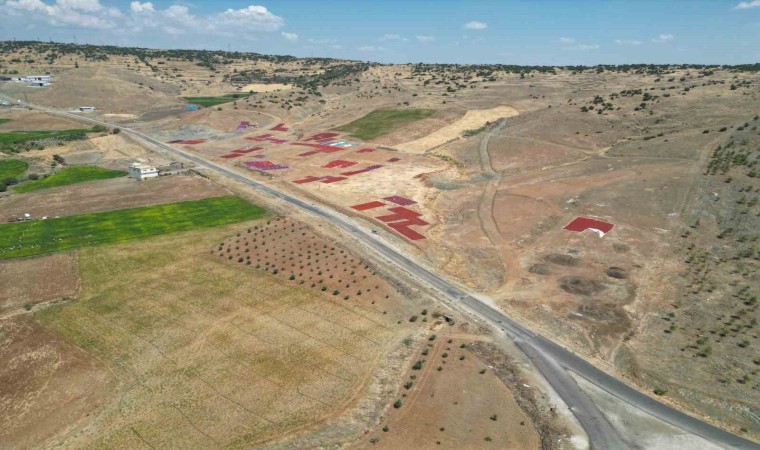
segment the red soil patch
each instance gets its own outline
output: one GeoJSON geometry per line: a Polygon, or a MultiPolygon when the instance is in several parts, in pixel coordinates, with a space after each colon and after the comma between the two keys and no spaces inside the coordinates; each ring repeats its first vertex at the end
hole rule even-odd
{"type": "Polygon", "coordinates": [[[289,131],[289,128],[286,127],[284,123],[280,123],[269,129],[275,131],[280,131],[284,132],[289,131]]]}
{"type": "Polygon", "coordinates": [[[357,150],[357,153],[370,153],[375,151],[375,149],[369,148],[365,148],[363,149],[357,150]]]}
{"type": "Polygon", "coordinates": [[[395,162],[400,161],[400,158],[395,157],[388,159],[388,162],[395,162]]]}

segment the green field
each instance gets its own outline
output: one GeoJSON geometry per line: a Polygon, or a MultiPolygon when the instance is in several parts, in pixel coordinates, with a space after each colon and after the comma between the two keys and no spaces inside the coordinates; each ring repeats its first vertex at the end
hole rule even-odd
{"type": "Polygon", "coordinates": [[[0,125],[5,124],[3,123],[7,123],[13,120],[14,119],[0,118],[0,125]]]}
{"type": "Polygon", "coordinates": [[[228,94],[223,96],[209,97],[183,97],[188,103],[198,105],[204,107],[209,107],[225,103],[227,103],[246,98],[251,94],[248,93],[236,93],[232,94],[228,94]]]}
{"type": "Polygon", "coordinates": [[[348,132],[352,136],[364,140],[371,140],[389,133],[394,130],[402,127],[414,122],[431,116],[436,111],[431,109],[405,109],[401,110],[391,109],[384,109],[374,111],[357,120],[336,128],[334,130],[348,132]]]}
{"type": "Polygon", "coordinates": [[[23,193],[48,188],[73,184],[91,181],[121,177],[127,175],[127,172],[114,170],[105,169],[93,166],[76,166],[72,167],[67,167],[45,178],[23,184],[15,188],[16,192],[23,193]]]}
{"type": "Polygon", "coordinates": [[[26,171],[28,167],[28,163],[24,161],[15,159],[0,159],[0,180],[10,177],[14,178],[22,174],[26,171]]]}
{"type": "Polygon", "coordinates": [[[23,131],[13,131],[0,133],[0,144],[15,144],[32,141],[55,138],[62,138],[79,135],[86,135],[86,133],[91,132],[91,130],[83,129],[71,129],[67,130],[45,130],[23,131]]]}
{"type": "Polygon", "coordinates": [[[238,197],[228,196],[145,207],[119,210],[52,219],[0,224],[0,259],[4,259],[56,252],[86,246],[123,241],[179,231],[184,231],[201,228],[207,228],[230,223],[260,218],[265,215],[265,210],[238,197]]]}

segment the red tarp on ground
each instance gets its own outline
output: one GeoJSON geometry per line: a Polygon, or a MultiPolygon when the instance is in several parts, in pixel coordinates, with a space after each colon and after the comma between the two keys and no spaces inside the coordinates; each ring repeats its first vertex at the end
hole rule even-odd
{"type": "Polygon", "coordinates": [[[377,217],[375,218],[389,224],[387,225],[411,240],[416,240],[425,239],[425,236],[411,229],[410,226],[415,225],[428,225],[429,223],[419,218],[421,214],[403,207],[396,207],[388,209],[395,214],[377,217]]]}
{"type": "Polygon", "coordinates": [[[284,131],[289,131],[289,128],[286,127],[284,123],[280,123],[275,126],[271,128],[271,130],[276,131],[281,131],[286,132],[284,131]]]}
{"type": "Polygon", "coordinates": [[[334,160],[322,166],[322,167],[327,168],[337,168],[335,167],[343,168],[347,168],[357,164],[359,163],[352,161],[338,160],[334,160]]]}
{"type": "Polygon", "coordinates": [[[394,196],[386,197],[383,199],[402,206],[406,206],[411,205],[416,203],[415,201],[399,196],[394,196]]]}
{"type": "Polygon", "coordinates": [[[380,165],[372,165],[374,166],[369,166],[363,169],[347,172],[341,173],[341,175],[350,176],[375,170],[380,168],[384,166],[380,165]]]}
{"type": "Polygon", "coordinates": [[[362,211],[375,208],[381,207],[385,205],[385,203],[378,201],[372,201],[374,202],[370,202],[352,206],[350,207],[358,211],[362,211]]]}
{"type": "Polygon", "coordinates": [[[363,149],[357,150],[357,153],[368,153],[376,151],[374,150],[376,149],[369,148],[365,148],[363,149]]]}
{"type": "Polygon", "coordinates": [[[322,142],[329,141],[338,136],[339,136],[339,133],[325,132],[321,133],[319,133],[311,136],[303,140],[307,142],[313,141],[320,142],[322,142]]]}
{"type": "Polygon", "coordinates": [[[326,184],[332,183],[340,181],[347,179],[346,177],[324,176],[320,177],[316,176],[307,176],[306,178],[298,180],[293,181],[294,183],[299,184],[303,184],[315,182],[319,181],[320,182],[326,184]]]}
{"type": "Polygon", "coordinates": [[[395,157],[388,159],[388,162],[396,162],[400,160],[400,158],[395,157]]]}
{"type": "Polygon", "coordinates": [[[591,218],[582,217],[578,217],[564,227],[565,230],[577,232],[582,232],[588,229],[599,230],[602,234],[602,236],[610,231],[614,226],[614,224],[591,218]]]}
{"type": "Polygon", "coordinates": [[[247,167],[253,168],[264,171],[271,170],[287,169],[288,166],[277,164],[267,160],[263,161],[253,161],[242,163],[247,167]]]}
{"type": "Polygon", "coordinates": [[[220,156],[220,158],[224,158],[229,159],[238,157],[243,156],[242,154],[238,153],[232,153],[228,154],[220,156]]]}

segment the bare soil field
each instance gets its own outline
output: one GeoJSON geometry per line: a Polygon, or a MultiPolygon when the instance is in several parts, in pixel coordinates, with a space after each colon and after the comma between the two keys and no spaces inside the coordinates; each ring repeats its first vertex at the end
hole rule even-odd
{"type": "Polygon", "coordinates": [[[0,112],[0,117],[10,119],[11,121],[0,124],[0,132],[19,131],[54,130],[79,129],[84,128],[81,123],[64,118],[51,116],[40,112],[14,108],[0,112]]]}
{"type": "Polygon", "coordinates": [[[79,274],[76,254],[72,253],[62,253],[38,257],[6,260],[0,261],[0,316],[26,309],[30,309],[35,304],[77,296],[79,288],[79,274]]]}
{"type": "Polygon", "coordinates": [[[13,317],[0,319],[0,356],[4,362],[0,367],[0,398],[3,406],[0,410],[0,422],[4,423],[0,430],[0,446],[7,448],[35,448],[63,431],[77,432],[104,403],[115,400],[110,389],[115,381],[112,372],[96,358],[41,326],[29,315],[18,315],[13,317]]]}
{"type": "Polygon", "coordinates": [[[186,175],[177,175],[152,179],[141,182],[125,177],[64,186],[8,196],[0,198],[0,208],[9,217],[19,217],[27,213],[36,218],[76,215],[110,210],[170,203],[181,201],[223,196],[229,194],[226,190],[198,176],[186,175]]]}
{"type": "MultiPolygon", "coordinates": [[[[266,223],[261,221],[196,232],[180,233],[132,243],[81,250],[82,293],[77,301],[43,309],[34,316],[47,328],[100,359],[116,378],[111,397],[89,416],[82,431],[61,429],[54,441],[66,446],[178,446],[192,447],[214,445],[245,447],[314,426],[321,420],[340,413],[360,396],[370,375],[383,356],[418,325],[396,319],[399,303],[386,314],[372,307],[371,303],[400,299],[372,286],[356,300],[348,301],[318,294],[296,284],[208,252],[229,236],[266,223]]],[[[34,437],[18,431],[14,438],[37,442],[34,437]]],[[[20,399],[27,395],[23,387],[15,388],[20,399]]]]}
{"type": "Polygon", "coordinates": [[[440,333],[425,340],[414,360],[421,362],[420,366],[415,365],[406,373],[404,385],[399,394],[399,406],[391,408],[379,427],[371,432],[356,448],[366,448],[370,446],[389,449],[406,448],[431,449],[435,448],[466,449],[498,448],[503,449],[541,449],[539,436],[530,419],[517,404],[512,393],[492,370],[466,348],[471,341],[440,333]]]}
{"type": "Polygon", "coordinates": [[[451,140],[459,137],[464,131],[477,129],[483,126],[488,122],[495,121],[499,119],[518,115],[520,113],[516,109],[510,106],[498,106],[493,108],[485,110],[468,110],[462,118],[429,134],[422,138],[410,142],[406,142],[395,146],[399,150],[411,153],[420,153],[443,144],[451,140]]]}

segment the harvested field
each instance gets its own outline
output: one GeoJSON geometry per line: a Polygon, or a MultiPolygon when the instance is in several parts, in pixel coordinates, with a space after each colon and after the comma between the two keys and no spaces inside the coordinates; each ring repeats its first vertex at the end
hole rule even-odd
{"type": "Polygon", "coordinates": [[[159,234],[209,227],[258,218],[266,214],[263,209],[237,197],[230,196],[119,210],[42,220],[19,222],[0,225],[0,241],[5,244],[0,249],[0,259],[10,258],[56,252],[73,248],[134,239],[159,234]]]}
{"type": "Polygon", "coordinates": [[[346,132],[355,137],[366,141],[371,140],[392,132],[394,129],[403,127],[411,123],[431,116],[435,111],[431,109],[406,109],[402,110],[390,109],[384,110],[377,110],[370,113],[361,118],[347,124],[339,126],[334,130],[346,132]]]}
{"type": "Polygon", "coordinates": [[[276,83],[267,84],[257,83],[252,84],[248,84],[240,88],[241,92],[246,92],[253,91],[257,93],[274,92],[282,90],[289,90],[293,88],[292,85],[276,83]]]}
{"type": "Polygon", "coordinates": [[[425,340],[416,361],[422,361],[420,365],[415,364],[405,377],[405,383],[399,394],[399,402],[390,408],[381,426],[371,432],[356,448],[367,448],[373,443],[375,447],[390,449],[408,448],[423,449],[471,449],[492,448],[521,450],[541,448],[539,436],[530,419],[516,402],[510,389],[474,354],[466,348],[468,341],[433,335],[431,340],[425,340]]]}
{"type": "Polygon", "coordinates": [[[38,318],[44,325],[102,360],[118,380],[113,398],[88,419],[88,432],[69,436],[60,442],[69,447],[134,447],[141,446],[190,448],[216,446],[248,447],[309,426],[348,407],[360,393],[376,362],[416,326],[405,321],[398,324],[395,314],[374,310],[375,290],[352,302],[321,295],[276,276],[242,266],[207,251],[229,236],[266,223],[259,221],[157,237],[152,239],[82,250],[79,257],[84,287],[78,301],[40,311],[38,318]]]}
{"type": "Polygon", "coordinates": [[[0,365],[0,396],[2,403],[0,410],[0,448],[39,448],[48,440],[62,433],[78,431],[84,421],[98,410],[112,393],[109,388],[114,375],[95,358],[41,326],[28,314],[0,319],[0,358],[4,363],[0,365]]]}
{"type": "Polygon", "coordinates": [[[19,131],[54,130],[60,130],[80,128],[82,124],[72,120],[46,114],[41,112],[15,109],[4,114],[14,120],[0,124],[0,132],[19,131]]]}
{"type": "Polygon", "coordinates": [[[0,198],[0,208],[7,217],[20,217],[27,212],[36,218],[66,216],[153,205],[228,195],[226,190],[200,177],[194,176],[170,176],[140,182],[124,177],[58,187],[0,198]]]}
{"type": "Polygon", "coordinates": [[[77,167],[67,167],[51,175],[38,180],[25,183],[15,188],[16,192],[23,193],[37,190],[99,180],[122,177],[126,176],[128,172],[100,168],[95,166],[79,166],[77,167]]]}
{"type": "Polygon", "coordinates": [[[0,314],[17,311],[23,308],[29,308],[35,304],[67,297],[72,297],[77,294],[79,286],[79,275],[76,255],[68,253],[62,253],[37,257],[0,261],[0,314]]]}
{"type": "Polygon", "coordinates": [[[470,110],[460,119],[455,122],[440,129],[422,138],[394,146],[399,150],[411,153],[420,153],[443,144],[451,140],[459,137],[464,131],[477,129],[489,122],[503,118],[515,116],[519,114],[517,110],[509,106],[499,106],[485,110],[470,110]]]}

